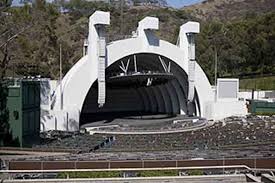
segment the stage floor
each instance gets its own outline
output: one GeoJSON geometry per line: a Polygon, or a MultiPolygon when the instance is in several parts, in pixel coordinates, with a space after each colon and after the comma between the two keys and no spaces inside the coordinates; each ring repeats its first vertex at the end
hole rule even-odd
{"type": "Polygon", "coordinates": [[[156,115],[146,115],[134,116],[130,116],[124,117],[98,121],[89,123],[89,122],[81,126],[81,128],[93,127],[102,126],[111,126],[116,125],[124,127],[128,126],[131,127],[136,127],[143,126],[141,127],[150,126],[164,126],[169,125],[174,123],[172,122],[179,121],[183,122],[186,121],[190,121],[198,119],[202,119],[199,117],[192,117],[185,115],[171,115],[163,114],[160,114],[156,115]]]}

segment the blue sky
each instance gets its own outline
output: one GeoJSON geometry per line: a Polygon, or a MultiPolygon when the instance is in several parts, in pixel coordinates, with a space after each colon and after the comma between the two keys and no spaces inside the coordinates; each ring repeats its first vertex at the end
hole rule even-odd
{"type": "Polygon", "coordinates": [[[174,8],[179,8],[184,6],[197,3],[203,1],[201,0],[167,0],[167,3],[171,6],[176,7],[174,8]]]}

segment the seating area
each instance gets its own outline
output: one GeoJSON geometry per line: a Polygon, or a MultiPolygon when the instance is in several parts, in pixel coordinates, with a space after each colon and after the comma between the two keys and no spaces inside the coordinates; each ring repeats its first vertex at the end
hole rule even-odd
{"type": "Polygon", "coordinates": [[[99,135],[92,136],[86,133],[72,132],[51,131],[47,132],[43,132],[40,136],[41,136],[41,144],[37,145],[34,146],[34,148],[48,149],[52,149],[56,150],[60,149],[65,150],[72,150],[79,153],[93,151],[96,146],[98,149],[101,147],[97,147],[98,146],[105,143],[105,141],[108,141],[110,135],[103,135],[97,136],[99,135]]]}
{"type": "MultiPolygon", "coordinates": [[[[77,154],[64,155],[54,157],[55,160],[66,159],[71,160],[75,159],[84,160],[123,160],[158,159],[162,160],[177,159],[208,158],[212,159],[221,158],[245,158],[254,156],[259,157],[275,157],[275,116],[271,117],[266,117],[249,116],[245,117],[231,117],[207,127],[192,131],[176,133],[158,134],[93,134],[93,135],[78,133],[58,132],[64,135],[54,135],[50,138],[45,136],[43,145],[36,146],[40,148],[65,149],[78,149],[77,154]],[[104,141],[104,145],[100,146],[104,141]]],[[[43,159],[47,160],[47,156],[43,159]]]]}
{"type": "MultiPolygon", "coordinates": [[[[137,151],[174,150],[200,150],[215,149],[217,150],[231,147],[242,148],[253,145],[271,144],[275,143],[275,117],[269,117],[264,119],[254,116],[249,116],[246,118],[234,117],[228,118],[223,121],[218,122],[211,126],[193,131],[179,133],[157,134],[115,134],[115,140],[109,148],[102,149],[99,151],[137,151]]],[[[94,135],[95,137],[99,135],[94,135]]]]}

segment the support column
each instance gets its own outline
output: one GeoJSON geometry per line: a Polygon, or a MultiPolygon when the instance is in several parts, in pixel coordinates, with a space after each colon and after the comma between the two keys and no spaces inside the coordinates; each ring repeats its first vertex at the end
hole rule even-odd
{"type": "Polygon", "coordinates": [[[98,103],[99,107],[103,107],[104,103],[105,105],[106,93],[106,84],[105,77],[106,59],[106,42],[105,35],[106,31],[104,26],[101,25],[97,27],[99,37],[98,38],[98,77],[98,103]]]}
{"type": "Polygon", "coordinates": [[[188,93],[188,102],[192,102],[194,101],[195,87],[194,81],[195,83],[195,62],[196,64],[195,55],[195,35],[192,33],[188,33],[187,36],[189,45],[188,43],[188,84],[189,88],[188,93]]]}
{"type": "Polygon", "coordinates": [[[93,71],[97,72],[98,78],[98,103],[99,107],[103,107],[105,103],[106,95],[105,71],[107,60],[106,61],[107,56],[106,49],[106,41],[105,37],[106,31],[105,27],[110,24],[110,12],[96,11],[89,19],[89,27],[88,48],[88,58],[90,62],[97,62],[97,68],[93,68],[93,71]]]}
{"type": "Polygon", "coordinates": [[[197,22],[187,22],[187,23],[181,26],[180,28],[180,32],[178,45],[183,51],[184,49],[183,62],[187,64],[188,72],[188,115],[194,115],[194,109],[192,108],[196,107],[194,102],[195,90],[195,69],[196,65],[195,54],[195,34],[199,33],[199,28],[200,30],[199,23],[197,22]]]}

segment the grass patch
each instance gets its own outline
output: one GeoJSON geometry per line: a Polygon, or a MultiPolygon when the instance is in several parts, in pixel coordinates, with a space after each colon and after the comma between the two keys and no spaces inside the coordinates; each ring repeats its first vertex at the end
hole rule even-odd
{"type": "Polygon", "coordinates": [[[266,116],[271,116],[275,115],[275,112],[256,112],[255,115],[266,116]]]}
{"type": "Polygon", "coordinates": [[[137,175],[139,176],[137,177],[153,177],[168,176],[178,176],[179,172],[178,170],[156,170],[152,171],[139,171],[137,175]]]}
{"type": "MultiPolygon", "coordinates": [[[[123,177],[123,171],[104,171],[102,172],[67,172],[69,173],[63,172],[58,174],[57,178],[65,179],[68,175],[70,179],[71,178],[108,178],[123,177]]],[[[136,171],[136,174],[135,172],[136,177],[152,177],[169,176],[177,176],[179,175],[179,171],[177,170],[151,170],[149,171],[136,171]]]]}
{"type": "Polygon", "coordinates": [[[194,176],[198,175],[196,176],[203,175],[203,171],[201,170],[190,170],[186,173],[188,173],[188,175],[194,176]]]}
{"type": "Polygon", "coordinates": [[[270,90],[275,90],[275,76],[271,76],[269,77],[265,77],[249,79],[241,79],[240,82],[240,88],[243,89],[253,89],[270,90]]]}
{"type": "Polygon", "coordinates": [[[58,174],[57,178],[63,178],[61,179],[67,178],[68,175],[71,178],[106,178],[121,177],[121,172],[119,171],[111,171],[106,172],[102,171],[104,172],[72,172],[64,173],[66,172],[60,173],[58,174]]]}

